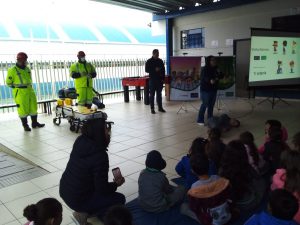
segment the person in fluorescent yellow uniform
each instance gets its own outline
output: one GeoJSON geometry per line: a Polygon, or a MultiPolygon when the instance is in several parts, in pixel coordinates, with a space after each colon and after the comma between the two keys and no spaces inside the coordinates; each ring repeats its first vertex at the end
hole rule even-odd
{"type": "Polygon", "coordinates": [[[27,59],[28,57],[26,53],[22,52],[17,54],[17,61],[16,65],[8,69],[6,80],[7,85],[12,88],[12,91],[15,102],[17,104],[17,108],[18,114],[21,120],[25,131],[32,131],[28,124],[27,117],[31,115],[32,124],[32,128],[37,128],[44,127],[46,124],[41,124],[37,122],[37,100],[32,84],[31,72],[27,64],[27,59]]]}
{"type": "Polygon", "coordinates": [[[77,55],[79,61],[71,65],[70,70],[70,76],[75,79],[75,87],[77,95],[78,105],[85,106],[89,108],[91,107],[93,98],[94,97],[93,90],[93,80],[91,80],[97,76],[94,66],[90,63],[87,62],[85,58],[85,54],[83,51],[79,51],[77,55]]]}

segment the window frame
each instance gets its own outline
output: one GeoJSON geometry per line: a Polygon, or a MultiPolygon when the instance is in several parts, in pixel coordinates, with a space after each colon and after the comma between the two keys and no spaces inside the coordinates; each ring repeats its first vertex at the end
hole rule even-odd
{"type": "Polygon", "coordinates": [[[181,49],[188,49],[201,48],[205,48],[205,28],[203,27],[201,28],[197,28],[186,30],[181,30],[180,33],[181,49]]]}

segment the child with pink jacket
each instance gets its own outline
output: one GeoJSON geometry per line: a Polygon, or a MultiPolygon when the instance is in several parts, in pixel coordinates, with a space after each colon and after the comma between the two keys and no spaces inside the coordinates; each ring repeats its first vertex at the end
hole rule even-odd
{"type": "MultiPolygon", "coordinates": [[[[276,173],[274,174],[271,186],[271,190],[280,189],[285,189],[293,193],[300,203],[300,153],[296,151],[284,151],[281,156],[281,160],[282,168],[276,170],[276,173]]],[[[298,223],[300,223],[300,207],[297,213],[294,218],[294,220],[298,223]]]]}

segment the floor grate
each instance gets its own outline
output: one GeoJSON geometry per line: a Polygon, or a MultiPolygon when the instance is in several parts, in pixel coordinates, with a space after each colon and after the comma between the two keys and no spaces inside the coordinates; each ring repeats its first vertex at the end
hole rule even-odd
{"type": "Polygon", "coordinates": [[[3,152],[0,151],[0,188],[6,187],[15,184],[30,180],[44,175],[49,174],[49,172],[35,165],[29,164],[29,163],[9,155],[7,153],[3,152]]]}

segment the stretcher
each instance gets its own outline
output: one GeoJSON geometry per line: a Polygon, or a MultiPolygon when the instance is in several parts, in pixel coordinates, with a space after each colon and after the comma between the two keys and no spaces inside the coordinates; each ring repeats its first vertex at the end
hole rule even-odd
{"type": "MultiPolygon", "coordinates": [[[[78,106],[66,106],[68,105],[63,106],[57,105],[55,109],[56,115],[54,119],[53,117],[53,123],[58,126],[61,124],[61,120],[63,119],[67,119],[70,125],[70,131],[78,133],[80,128],[81,128],[86,121],[93,119],[101,118],[105,120],[107,120],[107,115],[106,113],[99,110],[94,110],[86,108],[88,107],[78,106]]],[[[111,122],[106,122],[109,123],[113,123],[111,122]]]]}

